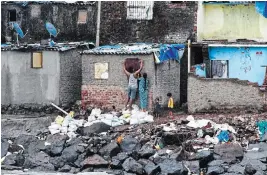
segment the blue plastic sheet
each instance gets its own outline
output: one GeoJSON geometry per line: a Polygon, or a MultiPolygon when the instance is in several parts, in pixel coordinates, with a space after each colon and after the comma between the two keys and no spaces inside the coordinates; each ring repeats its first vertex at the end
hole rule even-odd
{"type": "Polygon", "coordinates": [[[228,142],[229,140],[229,132],[227,131],[221,131],[219,135],[216,137],[218,138],[220,142],[228,142]]]}
{"type": "Polygon", "coordinates": [[[51,22],[46,22],[45,26],[47,30],[50,34],[51,35],[55,37],[57,36],[57,31],[53,24],[49,23],[51,22]]]}
{"type": "Polygon", "coordinates": [[[162,44],[160,47],[160,55],[159,59],[161,63],[162,62],[168,60],[177,60],[179,62],[183,55],[185,46],[184,44],[162,44]]]}
{"type": "Polygon", "coordinates": [[[266,132],[267,134],[267,121],[261,121],[257,123],[257,125],[259,129],[260,133],[261,131],[260,138],[261,140],[262,138],[263,137],[266,132]]]}
{"type": "Polygon", "coordinates": [[[266,18],[267,18],[267,1],[256,1],[255,4],[256,11],[266,18]]]}

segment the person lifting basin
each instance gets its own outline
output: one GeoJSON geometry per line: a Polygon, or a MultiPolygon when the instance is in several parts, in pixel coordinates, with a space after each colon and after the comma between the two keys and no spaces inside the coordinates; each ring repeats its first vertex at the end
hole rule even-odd
{"type": "Polygon", "coordinates": [[[127,110],[127,106],[129,102],[129,107],[130,111],[132,109],[132,105],[135,98],[136,98],[137,86],[138,88],[137,82],[138,78],[137,80],[137,74],[142,70],[143,66],[143,60],[140,60],[140,66],[139,70],[138,70],[134,72],[134,71],[133,67],[129,67],[128,72],[126,69],[125,62],[124,60],[123,67],[124,71],[127,76],[129,81],[128,82],[128,98],[125,106],[127,110]]]}

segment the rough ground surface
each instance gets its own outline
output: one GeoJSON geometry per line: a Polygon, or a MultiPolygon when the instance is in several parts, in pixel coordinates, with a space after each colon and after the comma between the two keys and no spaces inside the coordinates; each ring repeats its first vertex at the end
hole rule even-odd
{"type": "MultiPolygon", "coordinates": [[[[47,127],[53,119],[48,117],[35,118],[22,116],[2,116],[2,131],[5,130],[1,140],[1,151],[4,155],[9,152],[2,164],[2,169],[6,174],[11,173],[15,174],[24,169],[30,170],[21,174],[44,174],[51,175],[43,172],[51,172],[66,173],[105,172],[111,174],[182,174],[194,173],[197,174],[203,169],[208,174],[266,174],[267,152],[267,143],[259,141],[256,125],[256,120],[267,120],[266,113],[260,114],[208,114],[194,115],[195,119],[203,118],[212,120],[217,123],[227,123],[235,128],[237,132],[236,137],[236,143],[232,137],[230,143],[212,145],[205,143],[205,139],[197,136],[198,130],[185,126],[189,122],[185,119],[188,115],[176,115],[173,120],[165,118],[155,119],[154,123],[138,125],[126,125],[112,128],[105,134],[89,133],[85,134],[81,131],[85,128],[80,128],[76,131],[81,134],[76,138],[69,141],[67,136],[57,134],[52,135],[47,131],[47,127]],[[177,129],[173,131],[164,131],[163,123],[170,124],[172,122],[177,129]],[[8,132],[10,127],[10,123],[12,123],[12,129],[17,132],[8,132]],[[256,148],[258,149],[252,152],[246,150],[256,148]],[[158,151],[156,145],[162,146],[158,151]],[[28,129],[27,124],[30,124],[30,130],[28,129]],[[122,135],[122,140],[119,139],[122,135]]],[[[204,135],[215,135],[214,130],[207,128],[202,128],[204,135]]]]}

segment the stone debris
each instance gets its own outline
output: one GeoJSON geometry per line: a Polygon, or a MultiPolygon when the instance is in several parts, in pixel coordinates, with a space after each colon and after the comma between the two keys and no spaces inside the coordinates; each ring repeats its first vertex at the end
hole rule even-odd
{"type": "MultiPolygon", "coordinates": [[[[223,117],[219,117],[213,120],[197,120],[192,116],[187,116],[189,117],[160,123],[151,123],[131,125],[124,124],[116,127],[109,125],[104,122],[96,122],[88,126],[80,125],[74,132],[77,137],[72,137],[62,132],[56,133],[44,132],[42,137],[23,134],[16,138],[5,138],[1,139],[2,169],[7,170],[18,170],[29,169],[30,172],[41,171],[53,171],[74,173],[89,172],[105,172],[109,174],[147,174],[151,175],[162,174],[175,174],[179,175],[194,174],[259,174],[267,174],[267,143],[261,139],[256,120],[251,117],[241,116],[229,118],[223,117]],[[226,131],[221,135],[221,131],[226,131]]],[[[99,111],[95,110],[93,116],[100,116],[99,111]]],[[[266,133],[261,133],[262,136],[266,133]]]]}

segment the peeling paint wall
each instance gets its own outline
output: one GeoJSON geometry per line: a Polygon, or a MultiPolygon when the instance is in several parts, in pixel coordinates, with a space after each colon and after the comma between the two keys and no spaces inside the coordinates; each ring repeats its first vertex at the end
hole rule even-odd
{"type": "Polygon", "coordinates": [[[202,2],[199,2],[198,11],[198,18],[197,39],[198,41],[207,40],[229,40],[244,39],[260,41],[267,41],[267,18],[264,18],[261,14],[257,13],[256,9],[254,4],[244,5],[234,5],[212,4],[202,4],[202,2]]]}
{"type": "Polygon", "coordinates": [[[229,62],[229,78],[237,78],[241,80],[247,80],[254,83],[254,82],[260,84],[258,85],[262,85],[264,81],[265,73],[266,68],[260,66],[266,66],[267,64],[267,47],[209,47],[209,58],[212,60],[228,60],[229,62]]]}
{"type": "Polygon", "coordinates": [[[21,43],[25,42],[32,43],[39,42],[43,40],[49,39],[49,34],[45,27],[45,22],[48,21],[50,22],[60,31],[58,35],[55,39],[55,41],[80,41],[84,40],[91,41],[95,42],[96,28],[96,5],[81,5],[57,4],[30,4],[24,7],[18,4],[7,4],[1,3],[1,32],[2,36],[9,37],[14,37],[11,39],[15,40],[16,38],[13,32],[9,29],[8,25],[9,21],[9,10],[15,9],[17,14],[17,22],[25,33],[29,30],[27,35],[23,39],[19,39],[21,43]],[[87,23],[78,23],[78,16],[79,10],[85,10],[87,13],[87,23]]]}

